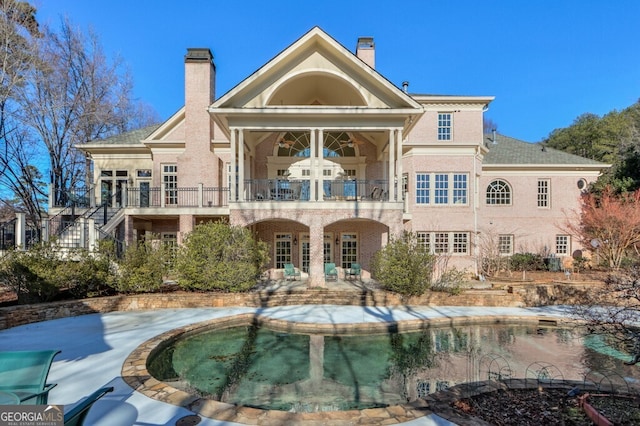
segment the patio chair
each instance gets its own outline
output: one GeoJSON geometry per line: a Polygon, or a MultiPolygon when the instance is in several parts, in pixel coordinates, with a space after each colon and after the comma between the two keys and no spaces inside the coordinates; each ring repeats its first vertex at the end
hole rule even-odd
{"type": "Polygon", "coordinates": [[[84,424],[84,421],[90,409],[96,401],[106,394],[113,391],[114,387],[104,387],[93,393],[64,415],[64,426],[80,426],[84,424]]]}
{"type": "Polygon", "coordinates": [[[352,263],[350,267],[345,269],[345,280],[348,279],[361,279],[361,267],[359,263],[352,263]]]}
{"type": "Polygon", "coordinates": [[[301,275],[300,271],[295,268],[293,264],[284,264],[284,276],[285,280],[291,280],[300,279],[301,275]]]}
{"type": "Polygon", "coordinates": [[[325,280],[332,280],[337,281],[338,275],[335,263],[325,263],[325,280]]]}
{"type": "Polygon", "coordinates": [[[40,351],[12,351],[0,352],[0,391],[6,392],[14,394],[19,398],[20,404],[30,404],[40,405],[47,404],[49,391],[57,384],[46,384],[47,378],[54,357],[62,351],[59,350],[44,350],[40,351]]]}

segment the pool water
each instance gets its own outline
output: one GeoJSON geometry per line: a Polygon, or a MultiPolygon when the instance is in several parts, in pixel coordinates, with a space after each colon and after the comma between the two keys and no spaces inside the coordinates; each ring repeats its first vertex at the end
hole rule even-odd
{"type": "Polygon", "coordinates": [[[237,405],[296,412],[331,411],[372,408],[406,403],[456,384],[495,378],[544,378],[550,380],[584,380],[594,371],[605,371],[630,383],[640,379],[639,368],[623,364],[631,357],[623,352],[608,350],[605,341],[585,340],[577,330],[552,327],[491,325],[478,325],[460,327],[430,328],[420,332],[355,335],[315,335],[286,333],[250,326],[205,331],[180,338],[149,359],[148,370],[155,378],[193,394],[237,405]]]}

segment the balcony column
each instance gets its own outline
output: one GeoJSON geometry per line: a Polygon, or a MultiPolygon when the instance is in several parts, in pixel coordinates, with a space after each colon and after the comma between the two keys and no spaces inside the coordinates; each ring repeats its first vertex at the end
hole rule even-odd
{"type": "Polygon", "coordinates": [[[395,181],[397,182],[396,189],[396,194],[398,202],[402,201],[403,193],[402,182],[403,176],[402,153],[403,137],[403,133],[401,128],[396,130],[396,135],[397,139],[396,144],[397,149],[396,162],[396,175],[395,181]]]}
{"type": "Polygon", "coordinates": [[[245,174],[244,170],[245,170],[244,140],[244,130],[239,128],[238,133],[238,152],[237,150],[238,158],[238,201],[245,201],[245,180],[244,178],[245,174]]]}
{"type": "Polygon", "coordinates": [[[318,188],[317,201],[324,201],[324,175],[323,171],[324,167],[324,163],[323,152],[324,142],[323,129],[318,129],[318,136],[317,145],[318,149],[317,154],[317,163],[316,172],[319,173],[318,180],[318,188]]]}
{"type": "Polygon", "coordinates": [[[316,182],[318,178],[316,163],[317,163],[316,156],[317,148],[316,143],[317,139],[316,137],[318,129],[311,129],[310,134],[310,164],[309,201],[316,201],[316,182]]]}
{"type": "Polygon", "coordinates": [[[393,129],[389,129],[389,137],[388,144],[389,142],[388,153],[388,197],[389,201],[395,200],[395,188],[393,184],[395,175],[395,152],[396,148],[395,137],[395,132],[393,129]]]}
{"type": "Polygon", "coordinates": [[[236,155],[237,148],[236,135],[237,129],[233,126],[230,130],[230,170],[229,177],[230,197],[230,201],[234,203],[237,199],[236,195],[237,186],[236,188],[237,177],[236,168],[237,164],[236,155]]]}

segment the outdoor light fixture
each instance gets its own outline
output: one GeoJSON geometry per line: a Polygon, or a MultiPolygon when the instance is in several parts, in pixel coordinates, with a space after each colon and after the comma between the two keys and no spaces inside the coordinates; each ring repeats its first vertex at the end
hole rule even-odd
{"type": "Polygon", "coordinates": [[[293,243],[295,245],[297,245],[297,238],[298,237],[294,236],[293,243]]]}
{"type": "Polygon", "coordinates": [[[339,237],[336,237],[335,244],[338,245],[339,245],[339,237]]]}

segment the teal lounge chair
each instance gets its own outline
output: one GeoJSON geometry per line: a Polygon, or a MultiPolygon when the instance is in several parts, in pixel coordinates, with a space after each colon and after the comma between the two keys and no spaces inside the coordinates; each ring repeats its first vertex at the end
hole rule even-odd
{"type": "Polygon", "coordinates": [[[325,263],[325,279],[326,281],[331,280],[337,281],[338,275],[335,263],[325,263]]]}
{"type": "Polygon", "coordinates": [[[0,391],[12,393],[16,395],[19,399],[21,404],[34,404],[38,405],[47,404],[48,400],[48,393],[57,384],[46,384],[47,378],[53,359],[61,351],[57,350],[44,350],[42,351],[12,351],[0,352],[0,391]]]}
{"type": "Polygon", "coordinates": [[[293,264],[284,264],[284,276],[285,280],[289,280],[293,279],[293,280],[301,278],[301,274],[299,270],[296,270],[296,269],[293,264]]]}
{"type": "Polygon", "coordinates": [[[84,424],[84,421],[90,409],[96,401],[106,394],[113,391],[114,387],[103,387],[89,396],[64,415],[64,426],[80,426],[84,424]]]}
{"type": "Polygon", "coordinates": [[[345,269],[345,280],[348,279],[361,279],[361,267],[359,263],[352,263],[350,267],[345,269]]]}

